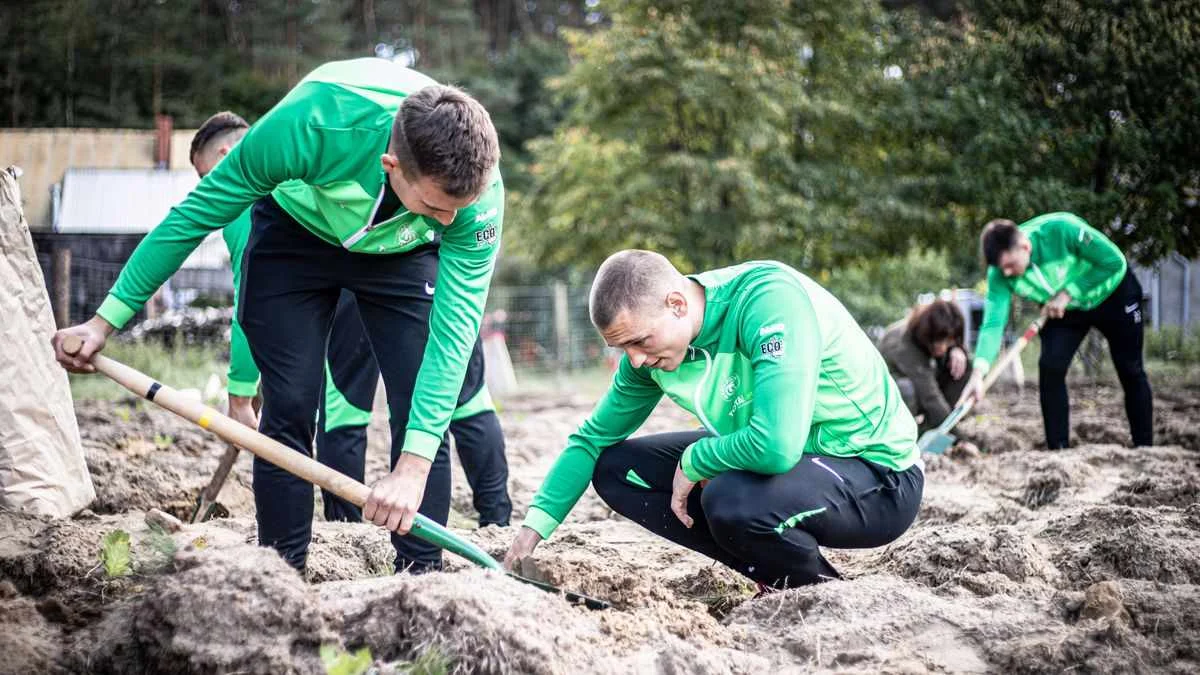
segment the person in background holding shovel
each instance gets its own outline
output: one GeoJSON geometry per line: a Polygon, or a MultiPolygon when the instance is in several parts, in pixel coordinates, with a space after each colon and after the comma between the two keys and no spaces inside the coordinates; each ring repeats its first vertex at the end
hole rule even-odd
{"type": "MultiPolygon", "coordinates": [[[[342,288],[355,294],[365,329],[379,362],[391,409],[393,471],[373,486],[363,508],[366,519],[395,531],[396,567],[419,571],[441,568],[441,548],[407,535],[418,511],[443,524],[449,511],[450,477],[446,431],[454,411],[480,325],[502,229],[504,190],[498,167],[499,143],[491,119],[476,99],[392,61],[366,58],[324,64],[309,74],[269,111],[137,248],[95,317],[82,324],[61,330],[52,338],[58,360],[71,371],[92,373],[91,356],[102,349],[109,334],[124,325],[211,231],[227,226],[251,206],[251,230],[243,260],[239,319],[262,377],[263,406],[260,431],[306,456],[311,452],[328,335],[342,288]],[[70,334],[83,340],[78,353],[65,353],[61,343],[70,334]]],[[[275,548],[294,567],[304,569],[311,535],[312,485],[265,461],[255,461],[254,480],[259,542],[275,548]]]]}
{"type": "Polygon", "coordinates": [[[942,423],[951,412],[949,401],[959,399],[972,369],[964,345],[964,321],[961,311],[953,303],[939,299],[915,309],[908,317],[889,326],[879,341],[878,348],[900,389],[906,403],[914,416],[923,415],[920,425],[921,430],[936,427],[942,423]]]}
{"type": "Polygon", "coordinates": [[[609,507],[659,535],[718,561],[759,583],[761,590],[799,586],[840,577],[818,547],[862,548],[886,545],[907,530],[917,515],[925,483],[914,421],[876,348],[837,299],[806,276],[776,261],[753,262],[685,277],[664,257],[650,251],[626,250],[609,257],[598,270],[590,292],[590,318],[609,345],[625,351],[608,392],[568,443],[543,483],[504,561],[510,567],[526,556],[561,523],[590,483],[609,507]],[[698,417],[705,429],[630,438],[665,395],[698,417]]]}
{"type": "Polygon", "coordinates": [[[1152,393],[1143,364],[1144,325],[1141,308],[1143,290],[1117,245],[1073,213],[1058,212],[1042,215],[1019,225],[1001,218],[987,223],[981,235],[981,251],[987,267],[987,296],[974,362],[974,373],[959,402],[983,399],[982,378],[998,354],[1013,294],[1043,305],[1043,314],[1048,319],[1041,331],[1041,355],[1039,361],[1039,392],[1048,449],[1067,448],[1069,439],[1069,404],[1065,378],[1073,356],[1090,329],[1097,328],[1108,341],[1115,369],[1122,386],[1134,446],[1153,445],[1152,393]]]}
{"type": "MultiPolygon", "coordinates": [[[[317,460],[361,482],[365,474],[367,431],[380,371],[361,321],[353,294],[343,290],[336,310],[327,348],[326,380],[318,414],[316,438],[317,460]]],[[[471,487],[480,525],[508,526],[512,505],[507,490],[507,466],[503,433],[484,379],[482,345],[477,337],[459,399],[449,427],[465,473],[471,487]]],[[[233,267],[234,311],[231,327],[230,363],[227,375],[230,417],[257,430],[259,419],[251,403],[258,390],[259,372],[237,317],[241,263],[251,226],[249,209],[221,230],[233,267]]],[[[201,180],[238,144],[251,126],[240,116],[225,110],[206,119],[193,137],[189,157],[201,180]]],[[[322,491],[325,520],[355,522],[362,521],[361,509],[332,493],[322,491]]]]}

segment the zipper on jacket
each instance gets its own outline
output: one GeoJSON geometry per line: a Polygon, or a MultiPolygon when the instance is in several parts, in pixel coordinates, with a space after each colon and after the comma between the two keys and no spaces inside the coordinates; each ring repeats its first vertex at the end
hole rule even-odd
{"type": "Polygon", "coordinates": [[[1055,292],[1046,279],[1040,269],[1036,264],[1030,263],[1032,268],[1043,287],[1052,297],[1055,293],[1055,292]]]}
{"type": "Polygon", "coordinates": [[[342,247],[348,250],[359,241],[369,234],[376,226],[373,222],[376,214],[382,202],[386,189],[386,183],[381,186],[379,194],[371,211],[366,220],[366,224],[347,239],[342,242],[342,247]]]}

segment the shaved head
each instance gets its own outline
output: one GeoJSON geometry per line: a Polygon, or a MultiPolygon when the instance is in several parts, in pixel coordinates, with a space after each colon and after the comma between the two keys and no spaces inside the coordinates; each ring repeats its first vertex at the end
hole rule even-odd
{"type": "Polygon", "coordinates": [[[679,287],[685,281],[680,273],[667,258],[655,252],[643,250],[624,250],[612,255],[604,261],[598,270],[591,288],[589,300],[590,317],[596,328],[602,332],[608,329],[623,311],[639,314],[654,307],[665,308],[665,298],[670,291],[679,287]]]}

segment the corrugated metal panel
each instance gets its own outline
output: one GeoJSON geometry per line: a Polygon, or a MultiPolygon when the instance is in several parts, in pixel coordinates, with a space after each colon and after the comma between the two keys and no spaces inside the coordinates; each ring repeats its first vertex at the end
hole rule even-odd
{"type": "Polygon", "coordinates": [[[190,170],[165,171],[130,169],[68,169],[63,178],[62,207],[54,230],[65,233],[142,233],[150,231],[166,216],[170,208],[183,200],[199,181],[195,172],[190,170]]]}

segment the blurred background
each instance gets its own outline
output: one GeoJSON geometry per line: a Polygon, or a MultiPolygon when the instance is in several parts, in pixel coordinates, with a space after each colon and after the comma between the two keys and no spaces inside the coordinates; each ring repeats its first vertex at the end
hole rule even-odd
{"type": "MultiPolygon", "coordinates": [[[[84,320],[95,310],[133,247],[197,182],[186,156],[193,131],[210,113],[227,108],[255,121],[310,69],[325,61],[371,55],[394,59],[469,90],[487,106],[500,133],[508,198],[503,248],[484,330],[512,361],[515,381],[606,371],[612,358],[587,321],[586,290],[595,266],[609,253],[628,246],[658,249],[688,272],[764,257],[789,263],[831,289],[870,333],[900,318],[919,300],[947,290],[968,309],[977,308],[983,277],[976,240],[982,223],[998,216],[1020,221],[1048,211],[1073,211],[1110,236],[1130,256],[1146,293],[1148,355],[1161,373],[1200,360],[1200,202],[1200,0],[794,0],[616,2],[523,0],[29,0],[0,2],[0,162],[21,166],[24,203],[59,324],[84,320]]],[[[225,357],[220,328],[232,297],[227,256],[219,239],[203,245],[144,312],[128,350],[191,350],[197,375],[225,357]]],[[[1104,370],[1108,352],[1094,343],[1079,367],[1104,370]]]]}

